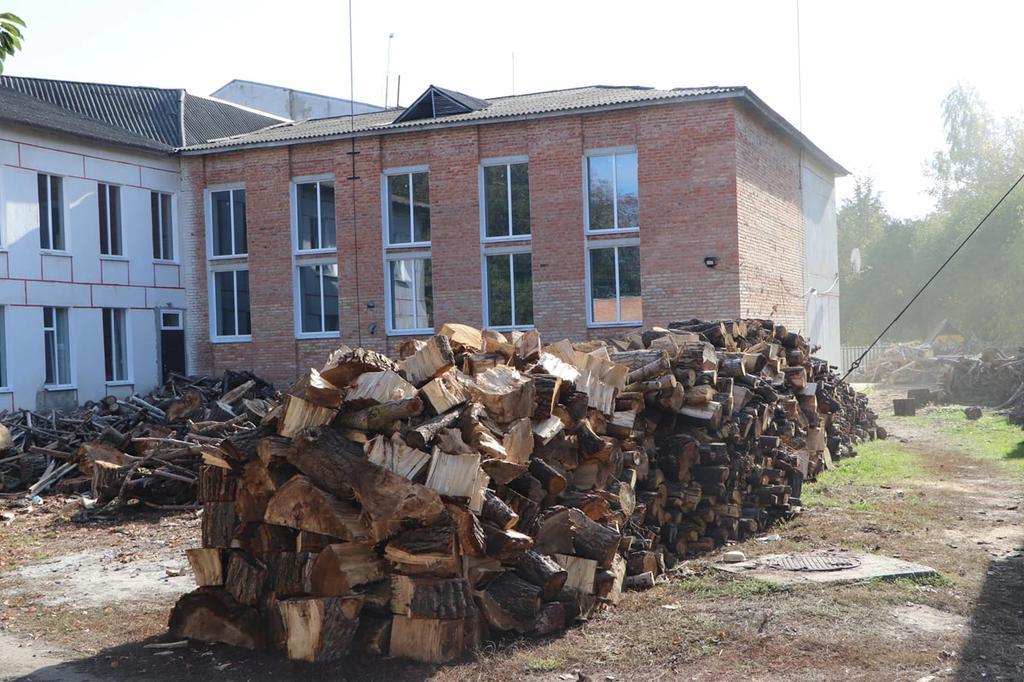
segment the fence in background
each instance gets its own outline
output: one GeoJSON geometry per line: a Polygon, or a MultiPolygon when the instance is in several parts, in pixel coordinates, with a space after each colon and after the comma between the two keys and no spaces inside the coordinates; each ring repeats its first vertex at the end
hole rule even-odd
{"type": "MultiPolygon", "coordinates": [[[[868,347],[867,345],[862,345],[858,346],[841,346],[841,361],[840,374],[845,374],[849,369],[851,365],[868,347]]],[[[889,348],[891,344],[880,344],[874,346],[861,362],[862,367],[879,357],[889,348]]]]}

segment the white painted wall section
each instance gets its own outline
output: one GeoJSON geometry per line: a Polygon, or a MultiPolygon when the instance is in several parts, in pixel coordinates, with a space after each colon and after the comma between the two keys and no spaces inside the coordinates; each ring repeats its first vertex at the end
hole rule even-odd
{"type": "Polygon", "coordinates": [[[833,176],[809,160],[804,159],[801,176],[805,255],[805,267],[804,278],[808,293],[806,298],[807,334],[812,343],[821,347],[817,355],[838,366],[841,360],[840,339],[837,222],[833,176]]]}

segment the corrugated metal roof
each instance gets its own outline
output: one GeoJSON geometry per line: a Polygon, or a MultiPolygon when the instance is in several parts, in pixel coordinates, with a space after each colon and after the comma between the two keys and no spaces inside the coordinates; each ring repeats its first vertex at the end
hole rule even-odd
{"type": "Polygon", "coordinates": [[[434,118],[394,123],[405,109],[395,109],[358,115],[353,118],[347,116],[285,123],[251,133],[211,141],[205,144],[194,145],[188,150],[210,150],[264,143],[300,141],[374,131],[387,131],[439,126],[447,124],[505,119],[624,104],[679,100],[698,97],[743,92],[745,87],[729,87],[684,88],[669,90],[635,87],[590,86],[586,87],[495,98],[483,101],[489,103],[487,107],[469,112],[434,118]]]}
{"type": "Polygon", "coordinates": [[[221,137],[254,131],[281,122],[278,118],[224,102],[189,95],[180,89],[153,88],[11,76],[0,76],[0,87],[26,94],[64,109],[172,147],[182,147],[221,137]]]}
{"type": "Polygon", "coordinates": [[[598,85],[584,87],[493,98],[483,100],[489,106],[472,111],[433,118],[397,121],[405,109],[396,109],[357,115],[283,123],[250,133],[231,136],[188,147],[182,150],[185,154],[211,153],[253,146],[268,146],[414,130],[551,116],[567,112],[608,109],[723,98],[741,98],[839,175],[847,175],[848,171],[826,154],[798,130],[744,86],[717,86],[682,88],[663,90],[638,86],[607,86],[598,85]]]}
{"type": "Polygon", "coordinates": [[[0,121],[21,125],[54,133],[70,135],[98,142],[158,153],[170,154],[174,152],[174,147],[82,115],[26,94],[13,90],[0,91],[0,121]]]}

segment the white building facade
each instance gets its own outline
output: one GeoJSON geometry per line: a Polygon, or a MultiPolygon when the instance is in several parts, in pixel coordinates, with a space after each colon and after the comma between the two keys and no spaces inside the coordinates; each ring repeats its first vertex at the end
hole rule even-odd
{"type": "Polygon", "coordinates": [[[111,395],[125,396],[150,390],[162,381],[163,364],[184,372],[166,345],[175,345],[167,331],[182,330],[185,301],[176,214],[179,185],[178,158],[169,155],[147,154],[3,125],[0,130],[0,314],[3,336],[0,346],[0,409],[47,409],[111,395]]]}

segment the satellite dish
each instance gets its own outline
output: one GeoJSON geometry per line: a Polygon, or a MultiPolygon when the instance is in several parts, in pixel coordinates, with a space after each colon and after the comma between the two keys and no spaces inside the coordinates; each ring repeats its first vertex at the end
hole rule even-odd
{"type": "Polygon", "coordinates": [[[862,264],[861,255],[859,248],[853,248],[850,255],[850,262],[851,266],[855,273],[860,273],[862,268],[862,264]]]}

